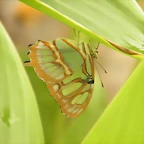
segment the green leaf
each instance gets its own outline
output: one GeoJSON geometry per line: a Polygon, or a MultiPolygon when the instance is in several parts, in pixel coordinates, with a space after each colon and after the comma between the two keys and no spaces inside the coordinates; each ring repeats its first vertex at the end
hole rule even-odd
{"type": "Polygon", "coordinates": [[[141,62],[130,77],[125,84],[118,93],[112,102],[105,111],[101,117],[87,136],[84,141],[83,144],[88,144],[92,143],[99,144],[142,144],[144,143],[144,117],[143,113],[144,107],[144,92],[143,94],[144,86],[144,79],[143,75],[144,67],[144,61],[141,61],[141,62]]]}
{"type": "Polygon", "coordinates": [[[44,143],[42,128],[38,110],[36,102],[34,93],[27,77],[22,64],[15,48],[9,36],[4,28],[0,22],[0,77],[0,143],[3,144],[14,144],[18,143],[29,144],[33,144],[31,143],[37,144],[44,143]]]}
{"type": "Polygon", "coordinates": [[[134,0],[125,1],[119,0],[115,1],[111,0],[106,0],[98,1],[94,0],[88,1],[77,1],[55,0],[57,1],[45,0],[40,1],[34,0],[29,1],[27,0],[19,0],[46,14],[70,26],[71,27],[76,29],[83,33],[92,39],[94,39],[108,46],[113,48],[113,46],[119,49],[119,50],[131,55],[139,55],[138,58],[143,58],[143,54],[142,56],[141,53],[144,54],[143,47],[144,40],[143,37],[144,30],[143,26],[144,24],[143,13],[142,11],[134,0]],[[131,53],[124,48],[122,48],[118,46],[110,45],[109,41],[106,40],[109,40],[117,44],[125,47],[133,52],[134,51],[138,53],[136,54],[131,53]]]}

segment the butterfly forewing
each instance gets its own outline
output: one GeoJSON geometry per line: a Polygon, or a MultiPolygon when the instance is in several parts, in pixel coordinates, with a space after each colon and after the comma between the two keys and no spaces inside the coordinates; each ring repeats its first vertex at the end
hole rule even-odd
{"type": "Polygon", "coordinates": [[[93,61],[91,57],[86,51],[84,43],[80,46],[77,45],[76,42],[66,39],[62,38],[58,38],[57,40],[51,41],[48,42],[39,40],[33,45],[29,46],[30,51],[29,56],[30,60],[31,61],[26,63],[27,66],[31,66],[34,67],[35,71],[37,72],[38,76],[46,82],[47,86],[50,91],[51,94],[56,100],[59,103],[63,113],[68,116],[72,118],[75,118],[79,116],[84,110],[88,104],[91,98],[93,90],[94,74],[94,68],[92,63],[93,61]]]}

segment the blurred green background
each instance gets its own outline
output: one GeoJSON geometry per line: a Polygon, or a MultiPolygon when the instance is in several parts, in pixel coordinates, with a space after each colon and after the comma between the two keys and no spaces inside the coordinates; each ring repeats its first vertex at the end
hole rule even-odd
{"type": "MultiPolygon", "coordinates": [[[[105,87],[103,89],[97,77],[97,86],[95,90],[98,96],[92,98],[91,102],[86,110],[79,118],[71,120],[63,115],[60,110],[59,105],[55,101],[53,97],[49,96],[49,92],[47,88],[45,83],[37,77],[37,75],[31,67],[25,67],[36,96],[37,101],[41,117],[44,132],[45,140],[48,144],[63,144],[72,143],[79,144],[83,139],[97,120],[106,107],[110,102],[115,95],[131,73],[135,67],[137,63],[135,59],[122,54],[118,52],[108,48],[101,44],[99,48],[98,60],[107,71],[109,74],[105,74],[99,67],[100,74],[105,87]]],[[[12,39],[18,51],[22,61],[28,60],[27,54],[28,50],[28,45],[35,42],[39,39],[44,40],[51,40],[55,39],[59,37],[63,37],[70,38],[73,30],[65,25],[33,9],[22,3],[15,0],[0,0],[0,18],[2,22],[12,39]]],[[[144,1],[142,0],[137,1],[141,7],[144,8],[144,1]]]]}

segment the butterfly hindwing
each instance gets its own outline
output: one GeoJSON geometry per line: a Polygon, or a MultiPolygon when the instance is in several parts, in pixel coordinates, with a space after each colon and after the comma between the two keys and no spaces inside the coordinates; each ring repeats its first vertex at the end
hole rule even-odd
{"type": "Polygon", "coordinates": [[[59,104],[64,114],[72,118],[78,117],[85,109],[89,102],[93,93],[94,73],[93,61],[90,55],[86,51],[84,43],[83,42],[80,48],[74,41],[62,38],[58,38],[57,40],[51,41],[48,42],[39,40],[34,45],[30,45],[29,50],[30,48],[30,53],[28,54],[30,59],[30,62],[24,63],[28,66],[32,66],[35,70],[39,77],[45,81],[49,90],[51,94],[56,100],[59,104]]]}

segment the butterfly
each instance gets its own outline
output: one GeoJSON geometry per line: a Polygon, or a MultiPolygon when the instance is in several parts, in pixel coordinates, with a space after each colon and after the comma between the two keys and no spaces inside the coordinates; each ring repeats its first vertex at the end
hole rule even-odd
{"type": "Polygon", "coordinates": [[[32,66],[39,77],[40,78],[45,82],[51,94],[59,104],[61,108],[62,113],[71,118],[75,118],[77,117],[85,110],[89,103],[91,99],[93,93],[94,85],[94,62],[97,57],[97,51],[94,51],[89,44],[86,44],[83,42],[80,44],[72,40],[64,38],[57,38],[56,40],[50,41],[45,41],[39,40],[34,44],[29,45],[29,49],[28,56],[30,59],[30,61],[26,61],[24,62],[26,66],[32,66]]]}

